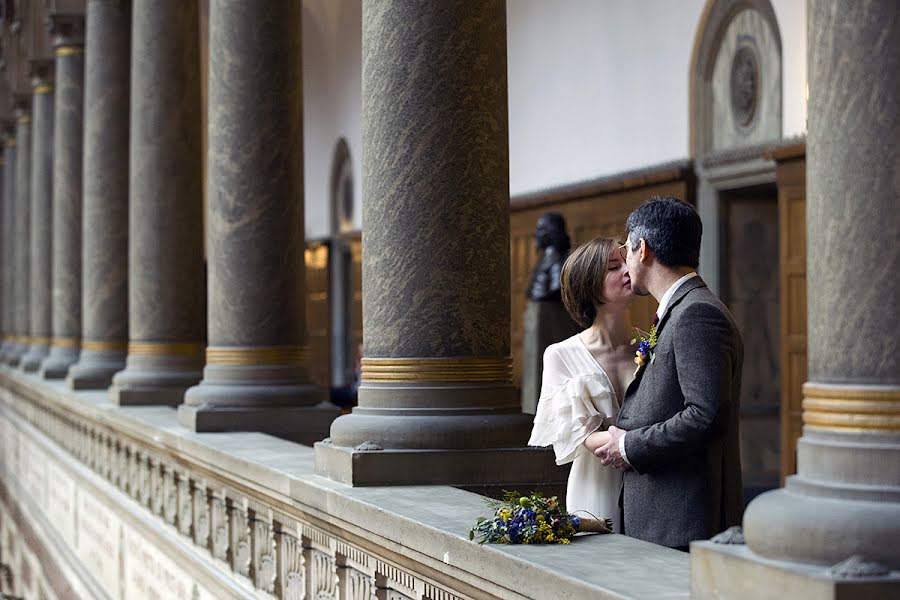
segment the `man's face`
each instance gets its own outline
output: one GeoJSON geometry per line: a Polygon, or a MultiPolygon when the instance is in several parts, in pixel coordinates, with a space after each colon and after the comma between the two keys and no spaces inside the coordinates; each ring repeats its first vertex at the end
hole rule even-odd
{"type": "Polygon", "coordinates": [[[640,261],[640,252],[644,243],[640,240],[636,251],[631,248],[633,246],[630,234],[626,241],[626,255],[625,260],[629,275],[633,292],[638,295],[645,296],[649,294],[645,284],[646,268],[640,261]]]}

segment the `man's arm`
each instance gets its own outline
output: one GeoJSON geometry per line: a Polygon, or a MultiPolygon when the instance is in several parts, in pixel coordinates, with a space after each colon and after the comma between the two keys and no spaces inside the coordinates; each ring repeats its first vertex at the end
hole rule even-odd
{"type": "Polygon", "coordinates": [[[712,434],[716,417],[723,402],[730,401],[735,342],[734,334],[729,320],[716,306],[699,303],[686,307],[679,320],[679,330],[673,340],[674,360],[679,383],[684,399],[684,406],[680,411],[665,421],[629,431],[625,439],[628,463],[639,473],[655,470],[670,462],[676,461],[701,447],[712,434]]]}

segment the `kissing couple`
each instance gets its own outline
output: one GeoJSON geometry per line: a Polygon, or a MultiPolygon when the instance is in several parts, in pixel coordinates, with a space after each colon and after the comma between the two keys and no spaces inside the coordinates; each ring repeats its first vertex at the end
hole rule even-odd
{"type": "Polygon", "coordinates": [[[628,218],[625,244],[599,237],[571,251],[561,272],[562,298],[568,313],[585,330],[547,348],[544,354],[542,386],[529,446],[553,446],[557,464],[572,463],[567,486],[566,507],[569,512],[584,511],[601,518],[612,518],[616,532],[687,552],[690,541],[706,539],[740,522],[743,508],[739,442],[739,401],[743,352],[741,336],[729,311],[697,274],[702,228],[700,218],[691,206],[673,197],[654,197],[637,208],[628,218]],[[632,326],[627,308],[639,296],[652,295],[658,302],[655,318],[646,331],[632,326]]]}

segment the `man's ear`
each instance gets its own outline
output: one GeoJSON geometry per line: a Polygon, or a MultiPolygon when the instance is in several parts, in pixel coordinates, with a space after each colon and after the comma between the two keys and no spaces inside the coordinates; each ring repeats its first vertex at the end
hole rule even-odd
{"type": "Polygon", "coordinates": [[[641,264],[646,264],[650,262],[651,255],[652,251],[645,241],[642,237],[639,241],[638,257],[641,264]]]}

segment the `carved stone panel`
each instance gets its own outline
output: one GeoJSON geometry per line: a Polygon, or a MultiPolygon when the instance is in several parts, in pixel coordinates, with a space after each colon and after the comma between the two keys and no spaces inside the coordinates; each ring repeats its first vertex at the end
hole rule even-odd
{"type": "Polygon", "coordinates": [[[311,548],[306,550],[307,554],[307,561],[310,566],[307,582],[308,599],[313,600],[338,600],[338,594],[339,584],[336,562],[334,557],[319,550],[311,548]]]}
{"type": "Polygon", "coordinates": [[[377,600],[375,593],[376,589],[374,577],[350,567],[339,568],[339,588],[341,592],[341,600],[377,600]]]}
{"type": "Polygon", "coordinates": [[[211,500],[211,518],[212,552],[214,558],[227,562],[229,561],[229,550],[230,544],[228,526],[229,528],[228,513],[225,498],[219,495],[214,495],[211,500]]]}
{"type": "Polygon", "coordinates": [[[232,506],[230,511],[231,533],[232,561],[232,568],[234,572],[245,577],[249,577],[251,560],[252,553],[248,515],[245,509],[239,506],[232,506]]]}
{"type": "Polygon", "coordinates": [[[191,481],[186,475],[180,474],[177,477],[177,500],[178,506],[177,513],[178,529],[181,534],[190,537],[192,536],[193,518],[193,499],[191,491],[191,481]]]}
{"type": "Polygon", "coordinates": [[[176,523],[178,508],[178,495],[176,477],[174,472],[171,467],[163,466],[163,505],[162,509],[163,516],[167,523],[174,526],[176,523]]]}
{"type": "Polygon", "coordinates": [[[276,568],[275,540],[271,523],[257,519],[252,521],[253,531],[253,549],[254,583],[260,589],[268,593],[274,593],[275,583],[277,573],[276,568]]]}
{"type": "Polygon", "coordinates": [[[193,531],[194,543],[198,546],[205,549],[209,549],[210,525],[210,507],[208,495],[205,486],[199,485],[195,485],[193,489],[193,531]]]}
{"type": "Polygon", "coordinates": [[[306,562],[301,541],[296,537],[286,534],[281,534],[279,544],[281,572],[280,582],[281,590],[281,597],[285,600],[304,600],[306,596],[306,562]]]}

